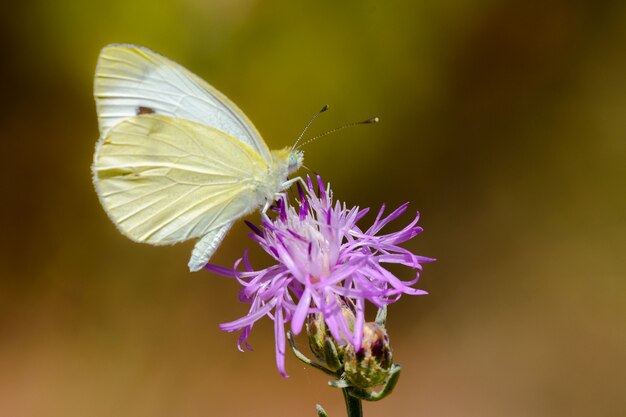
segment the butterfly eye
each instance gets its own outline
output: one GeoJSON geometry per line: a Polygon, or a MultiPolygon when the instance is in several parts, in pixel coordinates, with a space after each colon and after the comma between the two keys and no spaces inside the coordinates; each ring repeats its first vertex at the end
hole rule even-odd
{"type": "Polygon", "coordinates": [[[289,174],[291,174],[295,172],[302,166],[303,160],[303,152],[299,150],[297,150],[289,153],[289,161],[288,170],[289,174]]]}

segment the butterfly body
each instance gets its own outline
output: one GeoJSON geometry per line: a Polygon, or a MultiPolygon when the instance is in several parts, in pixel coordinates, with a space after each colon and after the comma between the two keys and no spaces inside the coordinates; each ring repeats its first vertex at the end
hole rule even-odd
{"type": "Polygon", "coordinates": [[[112,45],[102,49],[96,73],[95,93],[101,135],[96,148],[93,167],[94,184],[103,207],[111,219],[122,233],[135,241],[158,245],[171,244],[199,237],[189,263],[190,271],[199,270],[206,264],[234,221],[271,201],[289,185],[288,177],[302,165],[302,152],[286,149],[270,151],[252,124],[236,106],[211,86],[182,67],[147,49],[130,45],[112,45]]]}

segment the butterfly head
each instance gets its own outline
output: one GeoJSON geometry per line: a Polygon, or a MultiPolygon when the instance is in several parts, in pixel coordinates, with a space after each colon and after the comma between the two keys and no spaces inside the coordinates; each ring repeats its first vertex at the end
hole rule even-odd
{"type": "Polygon", "coordinates": [[[290,150],[288,157],[288,173],[291,174],[295,173],[298,169],[302,166],[304,157],[304,152],[300,150],[290,150]]]}
{"type": "Polygon", "coordinates": [[[291,175],[297,171],[301,167],[304,160],[304,152],[288,148],[284,148],[272,151],[273,166],[270,170],[273,176],[275,175],[276,180],[282,184],[283,182],[288,180],[291,175]]]}
{"type": "Polygon", "coordinates": [[[294,173],[302,166],[304,153],[299,150],[295,150],[288,148],[277,150],[272,150],[273,166],[272,170],[276,173],[280,181],[286,181],[290,175],[294,173]]]}

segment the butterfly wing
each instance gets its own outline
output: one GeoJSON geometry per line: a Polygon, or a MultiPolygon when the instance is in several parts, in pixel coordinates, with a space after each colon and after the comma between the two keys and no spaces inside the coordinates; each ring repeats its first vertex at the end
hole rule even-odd
{"type": "Polygon", "coordinates": [[[216,129],[188,120],[153,114],[128,118],[111,128],[97,148],[93,167],[96,189],[102,204],[109,216],[123,234],[136,241],[158,245],[175,243],[193,238],[203,237],[194,253],[196,269],[204,266],[234,220],[254,210],[260,203],[256,191],[258,182],[264,182],[268,164],[250,146],[216,129]]]}
{"type": "Polygon", "coordinates": [[[271,161],[269,149],[252,123],[237,106],[221,93],[200,78],[176,63],[146,48],[130,45],[114,44],[106,47],[100,53],[96,73],[94,90],[101,136],[102,139],[110,129],[125,119],[142,114],[153,113],[190,120],[213,127],[249,145],[266,161],[271,161]]]}

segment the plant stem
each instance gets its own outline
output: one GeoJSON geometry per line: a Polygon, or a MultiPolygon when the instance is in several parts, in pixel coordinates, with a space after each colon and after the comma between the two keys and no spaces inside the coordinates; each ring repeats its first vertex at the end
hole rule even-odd
{"type": "Polygon", "coordinates": [[[347,417],[362,417],[362,407],[361,400],[357,398],[353,397],[349,394],[349,388],[343,388],[342,391],[346,405],[347,413],[347,417]]]}

